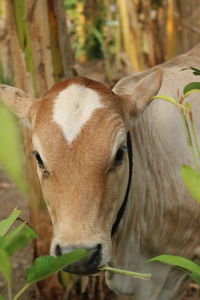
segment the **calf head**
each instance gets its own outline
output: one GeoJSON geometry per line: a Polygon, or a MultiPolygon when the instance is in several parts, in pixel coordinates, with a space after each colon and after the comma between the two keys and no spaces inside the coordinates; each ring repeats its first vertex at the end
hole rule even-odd
{"type": "Polygon", "coordinates": [[[89,256],[80,262],[70,266],[67,270],[79,274],[96,272],[97,267],[109,263],[112,256],[112,242],[111,231],[117,215],[125,196],[129,174],[129,169],[127,145],[127,133],[131,128],[137,115],[142,112],[150,101],[151,97],[156,94],[159,89],[161,81],[161,70],[157,69],[152,73],[126,89],[126,83],[117,84],[116,94],[102,84],[86,78],[72,78],[56,85],[41,99],[33,101],[17,89],[0,85],[0,95],[2,99],[32,130],[33,153],[37,163],[37,170],[46,204],[49,211],[53,226],[53,236],[50,250],[52,255],[59,255],[70,251],[76,248],[84,248],[90,251],[89,256]]]}

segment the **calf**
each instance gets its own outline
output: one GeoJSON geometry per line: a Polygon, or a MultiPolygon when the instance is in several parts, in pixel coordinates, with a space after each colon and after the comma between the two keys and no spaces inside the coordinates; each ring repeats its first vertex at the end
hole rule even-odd
{"type": "MultiPolygon", "coordinates": [[[[196,67],[200,65],[200,44],[189,52],[162,65],[120,80],[112,91],[102,84],[86,78],[73,78],[62,82],[52,87],[44,97],[33,101],[20,90],[2,85],[0,87],[1,99],[33,130],[33,153],[37,162],[37,170],[44,196],[53,225],[53,234],[50,251],[52,255],[59,255],[77,248],[84,248],[90,251],[87,258],[66,268],[67,271],[79,274],[90,274],[96,272],[97,268],[106,264],[139,272],[152,273],[152,280],[148,281],[107,274],[106,280],[109,287],[120,293],[133,294],[137,300],[159,300],[176,299],[181,284],[185,275],[169,266],[160,263],[146,264],[147,259],[162,253],[182,255],[192,259],[199,255],[200,206],[195,202],[184,188],[180,175],[180,168],[183,163],[192,164],[180,113],[176,106],[162,100],[151,101],[151,97],[160,94],[176,97],[177,91],[181,92],[186,83],[199,80],[191,72],[180,70],[188,66],[196,67]]],[[[190,97],[199,139],[200,127],[200,102],[197,94],[190,97]]]]}

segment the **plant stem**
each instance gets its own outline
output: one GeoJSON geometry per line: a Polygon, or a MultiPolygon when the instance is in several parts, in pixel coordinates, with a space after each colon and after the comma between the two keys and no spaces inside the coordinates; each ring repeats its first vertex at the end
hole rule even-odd
{"type": "Polygon", "coordinates": [[[153,276],[150,274],[146,274],[140,273],[129,271],[119,269],[110,267],[108,266],[103,266],[105,267],[101,267],[99,270],[103,271],[107,271],[115,273],[120,275],[124,275],[129,276],[135,278],[145,279],[146,280],[151,278],[153,276]]]}
{"type": "Polygon", "coordinates": [[[8,283],[8,299],[11,300],[12,300],[12,290],[11,285],[12,284],[8,283]]]}
{"type": "Polygon", "coordinates": [[[196,170],[198,169],[198,165],[195,154],[194,149],[192,143],[191,135],[189,130],[189,126],[188,125],[186,116],[184,112],[184,111],[181,110],[181,113],[182,117],[185,130],[188,144],[189,148],[191,152],[194,164],[196,170]]]}
{"type": "MultiPolygon", "coordinates": [[[[189,148],[191,152],[193,160],[195,167],[195,169],[198,169],[198,165],[197,160],[192,142],[191,134],[190,131],[187,120],[186,116],[186,112],[188,112],[188,111],[187,107],[179,103],[176,102],[175,99],[172,98],[168,96],[162,95],[158,95],[153,97],[152,96],[151,100],[158,99],[165,100],[175,105],[180,108],[181,113],[184,125],[186,136],[189,148]]],[[[192,121],[191,120],[192,135],[194,139],[194,141],[198,156],[200,159],[200,149],[198,143],[194,125],[192,121]]],[[[186,94],[183,98],[182,96],[181,102],[182,104],[183,100],[186,98],[186,94]]]]}
{"type": "Polygon", "coordinates": [[[195,145],[199,159],[200,159],[200,147],[199,146],[197,137],[196,132],[195,125],[193,121],[191,121],[192,133],[194,140],[195,145]]]}
{"type": "Polygon", "coordinates": [[[24,292],[30,285],[28,282],[25,286],[24,284],[24,287],[16,294],[12,300],[17,300],[24,292]]]}
{"type": "Polygon", "coordinates": [[[185,106],[178,103],[172,98],[164,95],[158,95],[151,98],[151,100],[157,99],[164,100],[165,100],[175,105],[185,111],[186,109],[186,107],[185,106]]]}

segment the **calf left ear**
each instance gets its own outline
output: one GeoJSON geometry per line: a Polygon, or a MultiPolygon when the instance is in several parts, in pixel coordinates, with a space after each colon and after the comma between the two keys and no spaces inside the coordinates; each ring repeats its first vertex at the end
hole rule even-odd
{"type": "Polygon", "coordinates": [[[113,91],[116,94],[121,98],[122,104],[126,112],[131,116],[136,117],[143,112],[152,99],[151,98],[157,94],[161,86],[163,72],[161,68],[157,67],[150,72],[144,72],[122,79],[114,86],[113,91]]]}
{"type": "Polygon", "coordinates": [[[0,101],[3,101],[7,107],[16,114],[24,124],[25,125],[30,128],[32,127],[32,120],[35,109],[34,108],[37,101],[36,100],[35,102],[33,98],[27,96],[23,91],[17,88],[6,85],[0,84],[0,101]]]}

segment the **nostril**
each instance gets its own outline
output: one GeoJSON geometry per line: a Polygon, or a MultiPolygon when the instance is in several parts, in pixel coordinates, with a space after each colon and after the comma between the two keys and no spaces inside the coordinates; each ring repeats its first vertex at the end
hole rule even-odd
{"type": "Polygon", "coordinates": [[[85,249],[89,251],[88,256],[85,258],[68,266],[69,267],[64,268],[64,272],[65,271],[77,274],[88,274],[96,272],[98,267],[100,264],[102,257],[102,246],[101,244],[97,244],[96,247],[84,247],[85,249]]]}
{"type": "Polygon", "coordinates": [[[101,252],[102,248],[101,244],[99,244],[94,248],[93,248],[88,257],[87,262],[88,267],[93,268],[91,269],[96,268],[97,268],[101,260],[101,252]]]}
{"type": "Polygon", "coordinates": [[[62,250],[59,244],[57,244],[55,248],[55,255],[58,256],[62,255],[62,250]]]}

